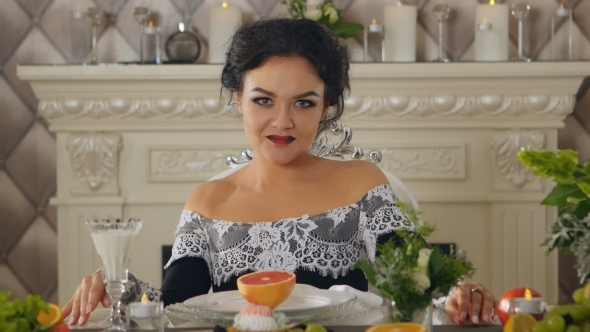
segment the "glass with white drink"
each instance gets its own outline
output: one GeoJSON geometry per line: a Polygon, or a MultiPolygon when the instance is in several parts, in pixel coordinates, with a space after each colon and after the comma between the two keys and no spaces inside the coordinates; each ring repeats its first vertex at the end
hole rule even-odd
{"type": "Polygon", "coordinates": [[[139,219],[95,219],[85,222],[89,230],[96,250],[102,262],[102,273],[103,281],[106,285],[106,291],[111,300],[112,308],[109,325],[106,330],[109,331],[126,331],[125,323],[122,319],[121,304],[120,300],[125,290],[125,285],[128,279],[128,267],[135,236],[140,231],[143,221],[139,219]]]}

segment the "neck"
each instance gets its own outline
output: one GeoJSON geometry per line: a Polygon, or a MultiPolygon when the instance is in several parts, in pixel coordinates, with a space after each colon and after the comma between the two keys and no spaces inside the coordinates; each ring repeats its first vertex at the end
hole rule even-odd
{"type": "Polygon", "coordinates": [[[278,189],[282,190],[297,185],[303,184],[311,180],[315,172],[312,171],[322,159],[310,154],[306,154],[301,156],[296,160],[284,165],[277,164],[269,161],[260,156],[254,158],[248,168],[247,178],[246,182],[256,191],[262,191],[278,189]]]}

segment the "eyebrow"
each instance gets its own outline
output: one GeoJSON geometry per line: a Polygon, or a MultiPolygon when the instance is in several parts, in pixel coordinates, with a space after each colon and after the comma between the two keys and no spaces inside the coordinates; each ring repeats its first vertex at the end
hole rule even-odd
{"type": "MultiPolygon", "coordinates": [[[[276,94],[272,92],[259,87],[256,87],[250,90],[251,92],[255,91],[263,93],[272,97],[276,97],[276,94]]],[[[303,93],[296,96],[295,95],[295,99],[303,98],[309,96],[315,96],[320,97],[319,94],[314,91],[310,91],[303,93]]]]}

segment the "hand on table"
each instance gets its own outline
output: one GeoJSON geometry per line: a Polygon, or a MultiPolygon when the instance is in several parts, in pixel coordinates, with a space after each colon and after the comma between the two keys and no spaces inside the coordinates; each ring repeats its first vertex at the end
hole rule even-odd
{"type": "Polygon", "coordinates": [[[87,276],[83,278],[81,283],[72,297],[64,307],[63,312],[64,317],[70,316],[70,317],[66,324],[72,325],[78,323],[80,326],[86,323],[91,312],[95,310],[100,301],[105,308],[111,305],[109,297],[105,289],[105,285],[102,280],[102,273],[97,273],[91,276],[87,276]]]}
{"type": "Polygon", "coordinates": [[[447,313],[454,322],[458,324],[489,324],[493,323],[492,318],[495,314],[496,302],[492,292],[479,283],[464,283],[454,289],[446,303],[445,309],[447,313]]]}

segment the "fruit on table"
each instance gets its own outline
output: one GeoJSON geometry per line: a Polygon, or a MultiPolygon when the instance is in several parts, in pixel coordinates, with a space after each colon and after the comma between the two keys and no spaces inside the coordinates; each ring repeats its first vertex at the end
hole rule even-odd
{"type": "Polygon", "coordinates": [[[296,279],[295,274],[285,271],[262,271],[247,274],[242,276],[237,279],[237,287],[242,296],[250,303],[265,305],[272,308],[276,307],[287,299],[290,295],[294,288],[296,279]]]}
{"type": "Polygon", "coordinates": [[[318,324],[310,323],[311,324],[307,324],[307,326],[304,332],[327,332],[326,328],[323,326],[318,324]]]}
{"type": "Polygon", "coordinates": [[[50,332],[69,332],[70,330],[68,326],[65,323],[61,322],[59,323],[51,329],[50,328],[50,332]]]}
{"type": "MultiPolygon", "coordinates": [[[[504,293],[500,299],[498,303],[497,310],[497,314],[499,318],[503,325],[505,325],[509,318],[510,300],[512,298],[521,298],[525,297],[525,293],[528,287],[517,287],[509,290],[504,293]]],[[[542,296],[535,290],[531,288],[528,288],[533,298],[538,297],[542,296]]],[[[536,317],[537,319],[541,319],[543,317],[536,317]]]]}
{"type": "Polygon", "coordinates": [[[388,324],[384,324],[372,326],[366,329],[365,332],[427,332],[426,326],[420,324],[414,323],[390,323],[388,324]]]}
{"type": "Polygon", "coordinates": [[[40,310],[35,320],[41,325],[50,327],[55,326],[62,321],[63,317],[62,311],[60,307],[56,304],[48,303],[49,308],[47,312],[40,310]]]}
{"type": "Polygon", "coordinates": [[[503,332],[533,332],[533,327],[537,324],[537,320],[530,314],[526,313],[518,313],[509,317],[508,321],[504,325],[503,332]]]}

